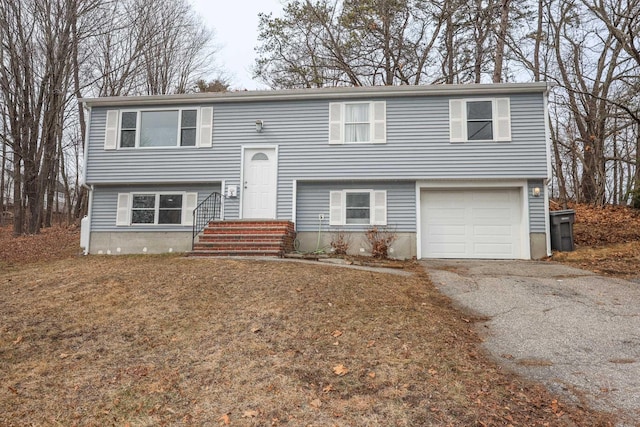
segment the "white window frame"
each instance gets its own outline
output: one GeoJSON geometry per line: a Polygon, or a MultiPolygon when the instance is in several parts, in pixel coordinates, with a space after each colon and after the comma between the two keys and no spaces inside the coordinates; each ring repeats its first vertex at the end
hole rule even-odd
{"type": "Polygon", "coordinates": [[[144,191],[135,191],[127,193],[118,193],[117,204],[118,216],[122,215],[127,217],[116,218],[116,225],[121,226],[144,227],[191,226],[193,225],[192,215],[193,209],[197,206],[198,200],[198,193],[194,192],[178,191],[162,191],[158,192],[144,191]],[[164,195],[182,195],[181,219],[181,223],[159,223],[160,199],[164,195]],[[154,223],[132,223],[133,201],[134,195],[152,195],[155,197],[154,208],[154,223]],[[125,206],[121,206],[121,201],[126,198],[125,206]],[[126,209],[126,214],[121,212],[126,209]]]}
{"type": "Polygon", "coordinates": [[[468,142],[472,143],[479,142],[508,142],[512,140],[511,133],[511,117],[510,98],[468,98],[464,99],[450,99],[449,105],[450,142],[468,142]],[[481,102],[489,100],[492,104],[492,130],[493,138],[484,140],[480,139],[469,140],[468,133],[467,104],[471,102],[481,102]]]}
{"type": "MultiPolygon", "coordinates": [[[[355,101],[351,102],[338,102],[329,104],[329,144],[361,145],[364,144],[386,144],[387,135],[386,122],[386,101],[355,101]],[[346,105],[368,105],[369,141],[345,141],[346,129],[346,125],[357,122],[346,123],[346,105]],[[377,112],[381,117],[376,117],[377,112]]],[[[360,122],[361,125],[366,122],[360,122]]]]}
{"type": "Polygon", "coordinates": [[[330,204],[329,208],[330,214],[330,225],[357,227],[365,227],[375,225],[387,225],[387,190],[359,189],[343,189],[345,190],[330,191],[330,204]],[[352,193],[369,193],[369,212],[370,214],[368,223],[347,223],[346,212],[347,212],[346,195],[352,193]],[[376,206],[376,195],[384,199],[384,207],[376,206]],[[339,206],[331,205],[339,198],[339,206]],[[383,209],[382,213],[379,209],[383,209]]]}
{"type": "Polygon", "coordinates": [[[200,130],[202,126],[202,107],[162,107],[158,108],[130,109],[122,109],[118,110],[118,118],[116,144],[116,150],[136,150],[159,149],[183,149],[196,148],[204,145],[200,145],[200,130]],[[140,147],[141,121],[141,116],[143,112],[161,112],[163,111],[176,111],[178,115],[177,135],[176,136],[177,144],[174,146],[158,146],[140,147]],[[181,146],[182,115],[182,111],[191,111],[195,110],[197,115],[196,122],[196,138],[195,145],[187,146],[181,146]],[[123,113],[136,113],[136,126],[135,147],[121,147],[122,117],[123,113]]]}

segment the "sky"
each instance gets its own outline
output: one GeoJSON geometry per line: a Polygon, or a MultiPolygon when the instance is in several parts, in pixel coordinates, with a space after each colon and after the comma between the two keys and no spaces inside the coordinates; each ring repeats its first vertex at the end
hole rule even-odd
{"type": "Polygon", "coordinates": [[[281,0],[233,0],[229,1],[211,0],[191,0],[195,10],[200,14],[207,26],[215,31],[215,43],[219,47],[216,64],[224,71],[230,82],[233,89],[267,89],[264,85],[251,79],[251,69],[255,61],[256,54],[254,49],[257,44],[258,12],[267,13],[272,12],[274,16],[281,16],[282,12],[281,0]]]}

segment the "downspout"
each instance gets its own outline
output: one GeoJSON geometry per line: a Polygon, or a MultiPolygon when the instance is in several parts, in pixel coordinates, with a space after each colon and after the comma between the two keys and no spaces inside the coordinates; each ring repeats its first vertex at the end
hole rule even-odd
{"type": "Polygon", "coordinates": [[[89,192],[89,196],[87,214],[88,219],[87,224],[88,241],[84,250],[84,255],[88,255],[90,252],[91,230],[91,223],[94,189],[93,185],[89,186],[86,184],[89,146],[89,140],[91,117],[92,108],[85,103],[83,104],[86,111],[85,118],[85,137],[83,153],[82,187],[86,188],[89,192]]]}
{"type": "Polygon", "coordinates": [[[543,94],[545,133],[545,139],[547,162],[547,176],[543,183],[544,197],[545,221],[546,246],[547,252],[547,256],[552,256],[551,245],[550,229],[549,208],[549,195],[548,186],[552,179],[551,150],[551,140],[549,119],[550,121],[549,113],[548,98],[553,85],[547,82],[547,87],[543,94]]]}
{"type": "Polygon", "coordinates": [[[88,255],[90,252],[91,230],[91,218],[93,203],[94,189],[93,185],[89,186],[83,183],[83,187],[89,191],[88,209],[87,216],[88,219],[87,224],[87,230],[88,238],[86,246],[83,253],[84,255],[88,255]]]}

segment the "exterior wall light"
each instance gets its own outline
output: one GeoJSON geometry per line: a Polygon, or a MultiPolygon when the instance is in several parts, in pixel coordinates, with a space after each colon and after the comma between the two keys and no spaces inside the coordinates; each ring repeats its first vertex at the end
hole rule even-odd
{"type": "Polygon", "coordinates": [[[260,133],[263,130],[264,124],[263,120],[256,120],[255,125],[256,132],[260,133]]]}
{"type": "Polygon", "coordinates": [[[541,193],[541,189],[538,187],[536,187],[532,189],[532,195],[535,197],[540,197],[541,193]]]}

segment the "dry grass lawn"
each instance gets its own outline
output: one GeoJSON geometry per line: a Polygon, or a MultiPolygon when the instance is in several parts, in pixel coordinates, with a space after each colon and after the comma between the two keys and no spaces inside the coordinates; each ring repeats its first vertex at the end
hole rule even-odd
{"type": "Polygon", "coordinates": [[[0,426],[44,425],[133,426],[169,425],[306,426],[475,426],[521,425],[534,426],[612,425],[612,418],[579,406],[566,405],[541,387],[503,371],[478,349],[479,339],[473,328],[474,319],[455,310],[417,267],[409,267],[415,274],[409,277],[334,267],[281,261],[250,261],[211,259],[187,259],[175,256],[70,257],[53,261],[20,262],[16,258],[0,267],[0,426]]]}

